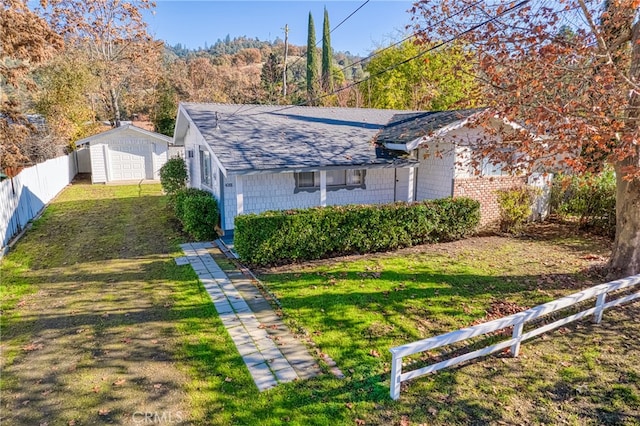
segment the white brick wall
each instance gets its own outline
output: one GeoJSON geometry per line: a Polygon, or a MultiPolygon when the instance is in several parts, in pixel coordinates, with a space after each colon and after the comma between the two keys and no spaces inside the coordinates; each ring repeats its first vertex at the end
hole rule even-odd
{"type": "Polygon", "coordinates": [[[451,196],[453,189],[453,177],[455,149],[452,143],[448,142],[440,142],[438,143],[433,143],[429,146],[425,146],[419,149],[418,156],[420,163],[417,173],[417,182],[416,199],[419,201],[427,199],[437,199],[451,196]]]}

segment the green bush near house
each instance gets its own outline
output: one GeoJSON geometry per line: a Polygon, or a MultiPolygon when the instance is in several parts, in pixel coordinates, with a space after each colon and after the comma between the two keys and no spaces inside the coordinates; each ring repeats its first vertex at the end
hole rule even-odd
{"type": "Polygon", "coordinates": [[[500,210],[500,230],[504,232],[516,234],[522,231],[522,229],[532,213],[532,206],[537,196],[541,195],[541,189],[528,186],[521,186],[497,191],[498,197],[498,202],[500,210]]]}
{"type": "Polygon", "coordinates": [[[243,260],[255,265],[273,265],[356,253],[360,254],[390,250],[425,243],[459,239],[471,233],[479,223],[480,207],[477,201],[465,198],[450,198],[410,204],[402,203],[379,205],[353,205],[283,211],[271,211],[258,214],[241,215],[236,217],[234,239],[235,249],[243,260]]]}
{"type": "Polygon", "coordinates": [[[167,160],[167,162],[160,168],[160,177],[161,185],[165,193],[172,196],[177,192],[185,188],[188,180],[188,175],[185,160],[179,157],[174,157],[167,160]]]}
{"type": "Polygon", "coordinates": [[[598,174],[586,174],[582,176],[576,176],[558,175],[554,180],[551,195],[551,208],[553,212],[563,216],[570,216],[577,217],[581,228],[599,232],[614,237],[616,228],[616,179],[614,170],[606,170],[598,174]]]}
{"type": "Polygon", "coordinates": [[[176,216],[183,225],[183,229],[195,239],[199,241],[207,241],[217,238],[217,234],[215,228],[218,223],[219,211],[217,202],[209,192],[194,188],[186,188],[176,192],[173,197],[173,205],[176,216]]]}

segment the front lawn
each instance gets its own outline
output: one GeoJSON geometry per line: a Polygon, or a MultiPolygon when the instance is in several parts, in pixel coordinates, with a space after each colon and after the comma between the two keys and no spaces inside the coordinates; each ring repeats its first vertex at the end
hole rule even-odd
{"type": "Polygon", "coordinates": [[[633,318],[639,314],[639,303],[606,314],[602,326],[580,323],[523,344],[521,358],[490,357],[471,364],[417,379],[404,385],[400,402],[389,402],[390,347],[429,337],[540,304],[604,281],[597,273],[607,254],[608,241],[599,238],[577,235],[555,225],[534,226],[535,238],[477,237],[462,241],[404,250],[390,254],[351,257],[263,271],[261,278],[281,302],[288,325],[313,340],[319,353],[327,353],[347,375],[342,399],[332,401],[345,404],[352,416],[373,424],[479,424],[499,422],[513,423],[634,424],[640,420],[640,350],[636,342],[640,335],[640,328],[633,318]]]}
{"type": "Polygon", "coordinates": [[[172,258],[182,255],[177,244],[187,241],[169,211],[158,186],[101,186],[77,184],[65,190],[0,264],[2,324],[0,400],[0,422],[13,425],[139,424],[145,412],[172,424],[230,425],[477,424],[636,424],[640,418],[640,328],[637,323],[639,303],[606,313],[601,327],[583,322],[523,345],[520,359],[493,357],[409,382],[397,403],[388,399],[390,347],[464,326],[489,315],[500,315],[518,307],[531,306],[602,281],[583,272],[606,257],[608,242],[577,235],[562,237],[557,234],[526,240],[486,237],[371,256],[352,257],[262,271],[263,281],[279,297],[286,322],[320,353],[328,353],[347,376],[342,380],[327,374],[314,379],[286,384],[259,394],[208,297],[189,266],[176,266],[172,258]]]}

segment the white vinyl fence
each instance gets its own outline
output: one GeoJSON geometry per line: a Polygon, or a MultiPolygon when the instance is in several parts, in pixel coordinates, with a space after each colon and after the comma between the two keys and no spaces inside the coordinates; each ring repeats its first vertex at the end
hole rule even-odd
{"type": "Polygon", "coordinates": [[[0,258],[6,247],[14,236],[20,232],[58,193],[72,181],[76,174],[77,169],[75,153],[58,157],[22,170],[16,177],[0,182],[0,258]]]}
{"type": "Polygon", "coordinates": [[[521,342],[592,314],[594,323],[600,323],[604,310],[640,298],[640,290],[612,301],[606,302],[607,293],[640,285],[640,274],[596,286],[588,289],[527,310],[516,314],[430,338],[389,349],[392,354],[392,363],[390,393],[392,399],[397,400],[400,395],[401,383],[408,380],[445,368],[508,348],[515,358],[518,354],[521,342]],[[402,373],[402,358],[408,356],[434,349],[504,329],[513,326],[512,338],[493,345],[412,371],[402,373]],[[580,312],[523,333],[523,328],[526,323],[574,305],[595,298],[595,306],[580,312]]]}

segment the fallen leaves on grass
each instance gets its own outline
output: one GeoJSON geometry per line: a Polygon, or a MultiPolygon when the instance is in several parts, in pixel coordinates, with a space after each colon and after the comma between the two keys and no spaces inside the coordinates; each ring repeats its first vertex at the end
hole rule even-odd
{"type": "Polygon", "coordinates": [[[31,343],[22,347],[22,351],[23,350],[26,352],[30,352],[42,349],[44,348],[44,345],[41,343],[31,343]]]}
{"type": "Polygon", "coordinates": [[[378,358],[379,356],[380,358],[380,354],[377,350],[373,349],[369,352],[369,354],[370,356],[378,358]]]}
{"type": "Polygon", "coordinates": [[[230,377],[227,377],[223,380],[226,382],[231,382],[234,380],[230,377]]]}
{"type": "Polygon", "coordinates": [[[111,410],[107,409],[101,409],[98,411],[98,415],[101,416],[106,416],[110,414],[111,410]]]}
{"type": "Polygon", "coordinates": [[[358,418],[355,419],[355,424],[359,426],[364,425],[367,423],[363,420],[358,418]]]}
{"type": "Polygon", "coordinates": [[[119,386],[122,385],[127,381],[124,379],[120,379],[113,382],[114,387],[115,386],[119,386]]]}

